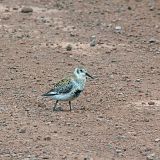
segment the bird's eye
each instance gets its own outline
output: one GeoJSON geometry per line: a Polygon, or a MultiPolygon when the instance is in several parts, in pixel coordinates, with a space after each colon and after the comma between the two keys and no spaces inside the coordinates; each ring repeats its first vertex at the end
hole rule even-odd
{"type": "Polygon", "coordinates": [[[83,72],[82,68],[81,70],[80,68],[80,72],[83,72]]]}

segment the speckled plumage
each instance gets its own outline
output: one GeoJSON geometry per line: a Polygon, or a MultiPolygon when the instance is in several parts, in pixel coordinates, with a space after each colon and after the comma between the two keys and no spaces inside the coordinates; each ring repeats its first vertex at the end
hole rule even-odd
{"type": "Polygon", "coordinates": [[[71,100],[77,98],[84,89],[86,80],[86,76],[88,76],[92,78],[87,72],[85,69],[80,68],[76,68],[74,71],[74,73],[73,77],[67,78],[68,79],[63,79],[56,84],[55,84],[54,88],[49,91],[46,93],[41,96],[43,96],[50,97],[56,100],[55,106],[54,106],[53,110],[55,110],[57,105],[58,101],[69,101],[70,109],[71,111],[71,100]]]}

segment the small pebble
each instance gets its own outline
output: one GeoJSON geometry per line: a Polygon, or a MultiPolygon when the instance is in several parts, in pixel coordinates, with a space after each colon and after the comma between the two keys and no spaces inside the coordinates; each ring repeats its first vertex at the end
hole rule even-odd
{"type": "Polygon", "coordinates": [[[149,43],[155,43],[156,41],[156,39],[152,37],[152,38],[149,39],[149,43]]]}
{"type": "Polygon", "coordinates": [[[33,9],[29,7],[23,7],[21,10],[22,13],[28,13],[33,12],[33,9]]]}
{"type": "Polygon", "coordinates": [[[151,155],[150,153],[147,157],[147,160],[155,160],[155,154],[153,152],[151,155]]]}
{"type": "Polygon", "coordinates": [[[155,141],[156,142],[160,142],[160,138],[156,138],[155,141]]]}
{"type": "Polygon", "coordinates": [[[52,138],[48,136],[43,139],[46,141],[50,141],[51,139],[52,138]]]}
{"type": "Polygon", "coordinates": [[[90,37],[90,46],[92,47],[96,46],[97,42],[96,40],[96,36],[94,35],[90,37]]]}
{"type": "Polygon", "coordinates": [[[103,115],[98,115],[98,118],[104,118],[103,115]]]}
{"type": "Polygon", "coordinates": [[[49,157],[47,156],[43,156],[42,159],[49,159],[49,157]]]}
{"type": "Polygon", "coordinates": [[[122,27],[121,26],[117,26],[116,25],[115,30],[117,33],[121,33],[122,31],[122,27]]]}
{"type": "Polygon", "coordinates": [[[72,47],[69,43],[66,47],[67,52],[68,51],[71,51],[72,49],[72,47]]]}
{"type": "Polygon", "coordinates": [[[150,105],[154,105],[156,103],[152,101],[151,101],[147,103],[150,105]]]}
{"type": "Polygon", "coordinates": [[[117,154],[118,153],[122,153],[122,150],[118,149],[116,149],[117,154]]]}
{"type": "Polygon", "coordinates": [[[132,10],[131,6],[128,6],[128,10],[132,10]]]}
{"type": "Polygon", "coordinates": [[[13,7],[13,10],[18,10],[18,7],[13,7]]]}
{"type": "Polygon", "coordinates": [[[150,11],[152,11],[156,8],[153,6],[151,8],[150,6],[150,11]]]}
{"type": "Polygon", "coordinates": [[[26,129],[24,128],[20,129],[19,128],[19,133],[26,133],[26,129]]]}
{"type": "Polygon", "coordinates": [[[139,82],[141,81],[141,79],[137,79],[134,81],[139,82]]]}

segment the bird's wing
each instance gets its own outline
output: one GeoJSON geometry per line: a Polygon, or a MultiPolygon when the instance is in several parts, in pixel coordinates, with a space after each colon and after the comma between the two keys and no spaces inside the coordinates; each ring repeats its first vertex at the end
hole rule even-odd
{"type": "Polygon", "coordinates": [[[69,93],[72,89],[73,87],[73,83],[71,79],[64,79],[60,81],[56,84],[55,84],[54,88],[47,92],[48,93],[43,94],[43,96],[51,96],[61,94],[65,94],[69,93]]]}

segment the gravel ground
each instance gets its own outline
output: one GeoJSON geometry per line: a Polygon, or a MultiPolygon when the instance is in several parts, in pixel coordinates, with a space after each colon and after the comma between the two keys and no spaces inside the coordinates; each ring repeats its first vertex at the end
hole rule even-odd
{"type": "Polygon", "coordinates": [[[52,160],[160,160],[160,64],[160,0],[154,0],[70,0],[0,0],[0,101],[0,160],[41,160],[45,159],[52,160]],[[68,103],[60,103],[57,105],[65,110],[53,113],[52,108],[55,102],[49,99],[43,98],[41,95],[53,87],[55,83],[65,76],[70,75],[76,66],[84,66],[95,79],[93,80],[88,79],[85,90],[81,96],[72,102],[74,107],[70,113],[68,103]]]}

